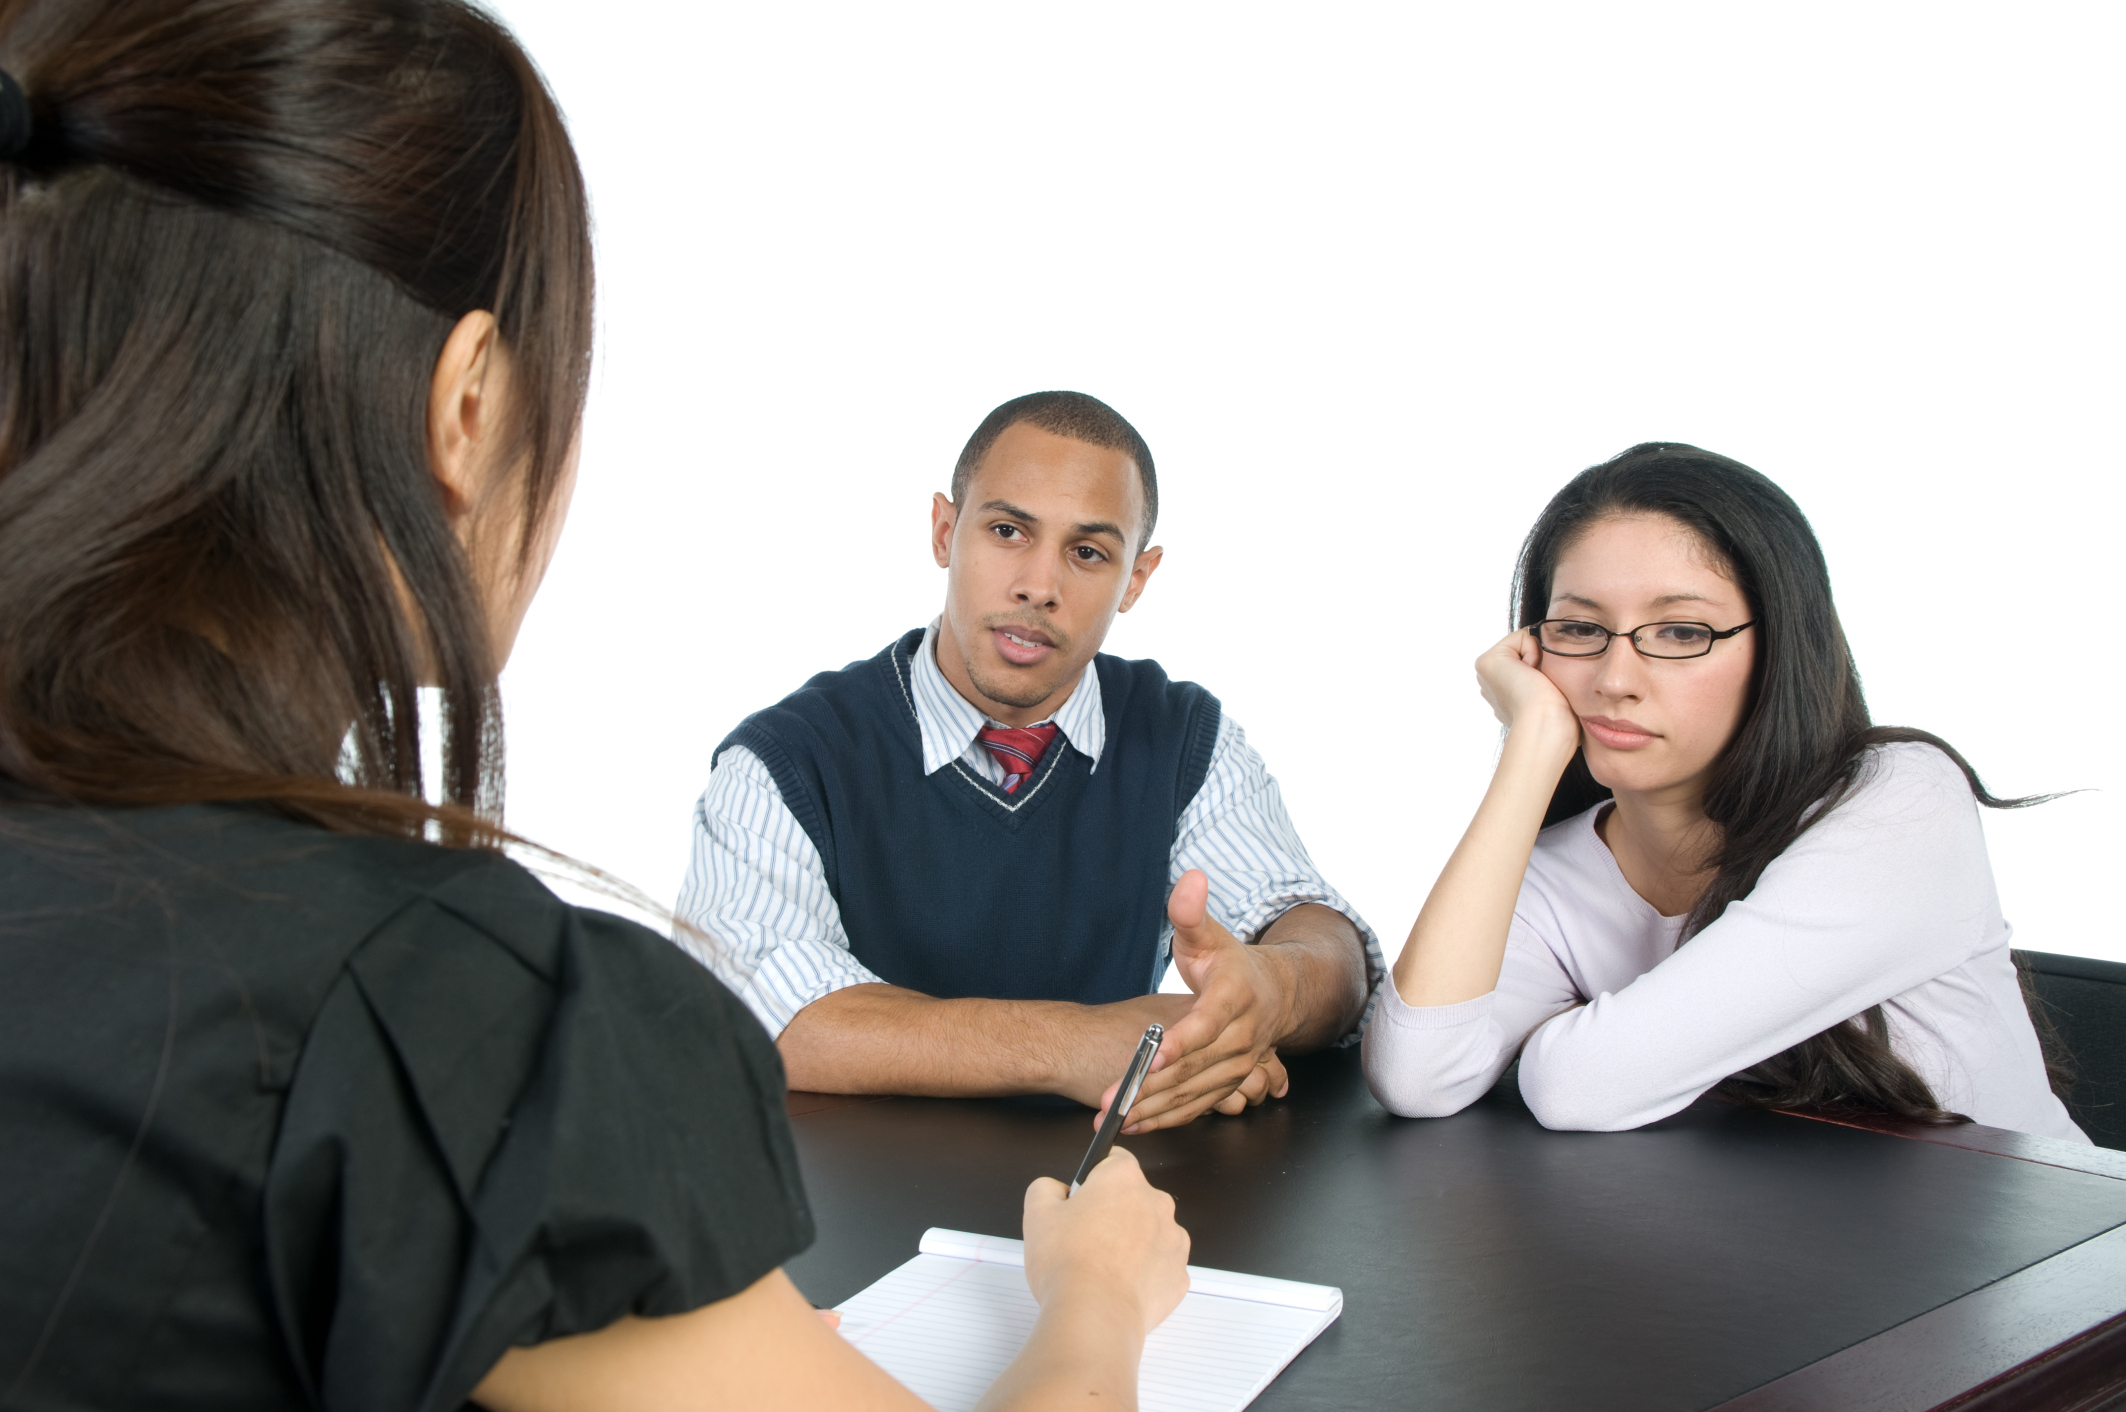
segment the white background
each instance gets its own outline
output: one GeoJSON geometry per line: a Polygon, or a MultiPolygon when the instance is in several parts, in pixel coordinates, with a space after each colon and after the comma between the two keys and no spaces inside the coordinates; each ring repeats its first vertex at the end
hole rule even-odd
{"type": "Polygon", "coordinates": [[[1263,751],[1318,862],[1395,949],[1481,792],[1497,742],[1469,662],[1504,630],[1514,550],[1544,501],[1575,471],[1641,439],[1689,440],[1753,464],[1792,492],[1819,530],[1877,721],[1925,726],[1960,746],[1997,792],[2094,791],[1986,822],[2005,908],[2024,947],[2126,958],[2114,891],[2123,826],[2118,606],[2123,9],[2097,5],[835,6],[502,0],[570,117],[593,194],[600,262],[599,352],[574,519],[506,675],[512,826],[669,899],[684,869],[689,812],[720,739],[747,713],[933,616],[944,585],[926,550],[927,507],[971,429],[994,403],[1036,388],[1080,388],[1110,401],[1147,435],[1162,477],[1164,567],[1108,646],[1207,684],[1263,751]]]}

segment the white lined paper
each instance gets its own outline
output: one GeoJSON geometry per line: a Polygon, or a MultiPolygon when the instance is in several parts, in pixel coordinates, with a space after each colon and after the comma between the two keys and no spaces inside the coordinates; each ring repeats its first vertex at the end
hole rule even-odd
{"type": "MultiPolygon", "coordinates": [[[[1016,1355],[1039,1311],[1025,1282],[1020,1241],[933,1228],[925,1233],[917,1256],[841,1305],[843,1337],[941,1412],[967,1412],[1016,1355]]],[[[1147,1338],[1139,1379],[1140,1412],[1240,1412],[1306,1345],[1341,1314],[1342,1294],[1335,1288],[1190,1266],[1191,1289],[1178,1308],[1147,1338]]]]}

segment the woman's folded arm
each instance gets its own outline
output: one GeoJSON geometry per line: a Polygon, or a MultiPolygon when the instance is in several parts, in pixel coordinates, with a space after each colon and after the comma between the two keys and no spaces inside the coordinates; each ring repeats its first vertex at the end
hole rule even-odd
{"type": "Polygon", "coordinates": [[[1547,947],[1516,917],[1497,989],[1470,1000],[1442,1006],[1410,1006],[1392,985],[1384,986],[1363,1042],[1364,1069],[1374,1097],[1391,1112],[1403,1117],[1439,1117],[1457,1112],[1490,1090],[1511,1062],[1529,1033],[1552,1017],[1579,1003],[1571,982],[1547,947]]]}
{"type": "Polygon", "coordinates": [[[1997,905],[1975,807],[1962,774],[1930,746],[1906,745],[1879,752],[1858,789],[1768,866],[1753,891],[1671,956],[1631,983],[1541,1027],[1526,1044],[1520,1071],[1521,1091],[1540,1122],[1559,1129],[1622,1130],[1653,1122],[1681,1109],[1721,1081],[1966,962],[1997,905]]]}

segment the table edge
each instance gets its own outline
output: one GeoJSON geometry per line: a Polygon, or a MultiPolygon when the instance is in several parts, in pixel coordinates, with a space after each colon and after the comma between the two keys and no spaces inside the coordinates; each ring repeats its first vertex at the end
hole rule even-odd
{"type": "Polygon", "coordinates": [[[847,1095],[785,1089],[785,1116],[792,1120],[813,1114],[859,1104],[881,1101],[891,1095],[847,1095]]]}
{"type": "MultiPolygon", "coordinates": [[[[1722,1404],[1710,1412],[1951,1412],[2010,1412],[2015,1408],[2096,1406],[2088,1399],[2126,1390],[2126,1222],[1722,1404]]],[[[1975,1124],[1938,1127],[1886,1116],[1781,1112],[1794,1117],[2126,1181],[2126,1153],[1975,1124]]],[[[790,1120],[884,1099],[892,1095],[843,1095],[787,1090],[785,1104],[790,1120]]]]}
{"type": "Polygon", "coordinates": [[[2086,1391],[2126,1390],[2126,1222],[2008,1276],[1724,1403],[1712,1412],[1810,1412],[1831,1407],[1846,1412],[1921,1412],[2082,1405],[2055,1400],[2086,1384],[2086,1391]]]}

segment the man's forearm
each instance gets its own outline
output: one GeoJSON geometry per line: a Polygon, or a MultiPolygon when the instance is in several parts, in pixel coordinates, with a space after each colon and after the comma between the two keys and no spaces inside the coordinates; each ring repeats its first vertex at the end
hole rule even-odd
{"type": "Polygon", "coordinates": [[[934,1096],[997,1096],[1056,1092],[1090,1103],[1124,1066],[1143,1026],[1188,998],[1150,996],[1113,1005],[1089,1006],[1067,1002],[936,998],[895,986],[870,983],[841,988],[809,1004],[795,1016],[777,1041],[791,1089],[838,1093],[934,1096]]]}
{"type": "Polygon", "coordinates": [[[1363,943],[1354,924],[1338,910],[1319,904],[1304,904],[1288,909],[1264,930],[1256,944],[1283,967],[1289,1008],[1279,1052],[1302,1053],[1329,1045],[1347,1034],[1362,1015],[1367,996],[1367,970],[1363,943]]]}

